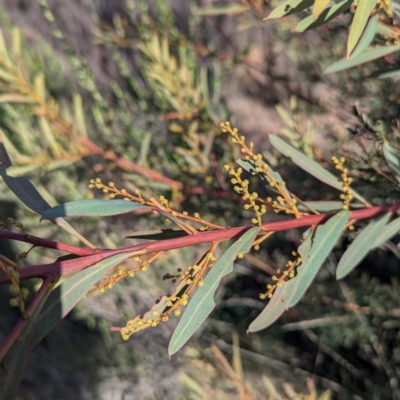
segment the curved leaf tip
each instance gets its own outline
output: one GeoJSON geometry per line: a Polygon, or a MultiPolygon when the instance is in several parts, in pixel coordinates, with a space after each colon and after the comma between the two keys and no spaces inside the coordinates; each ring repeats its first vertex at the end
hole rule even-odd
{"type": "Polygon", "coordinates": [[[266,328],[276,321],[282,315],[284,311],[296,305],[303,296],[316,276],[327,257],[335,245],[338,239],[341,235],[350,215],[350,211],[341,211],[326,222],[323,226],[318,227],[315,232],[309,231],[306,238],[298,250],[302,258],[302,262],[297,269],[297,276],[282,284],[282,286],[277,288],[271,299],[265,308],[261,313],[249,326],[248,332],[255,332],[266,328]]]}
{"type": "Polygon", "coordinates": [[[361,231],[361,232],[346,250],[338,264],[336,274],[336,278],[339,280],[346,276],[360,263],[373,247],[377,239],[380,235],[384,227],[391,216],[391,213],[387,213],[381,217],[370,222],[368,226],[361,231]]]}
{"type": "Polygon", "coordinates": [[[203,286],[199,287],[190,302],[178,325],[173,334],[169,344],[168,352],[170,357],[182,348],[207,317],[211,313],[215,306],[214,295],[220,283],[222,278],[233,270],[233,265],[234,261],[240,253],[248,252],[261,227],[254,227],[249,230],[240,237],[236,242],[231,245],[228,249],[212,268],[204,280],[203,286]]]}

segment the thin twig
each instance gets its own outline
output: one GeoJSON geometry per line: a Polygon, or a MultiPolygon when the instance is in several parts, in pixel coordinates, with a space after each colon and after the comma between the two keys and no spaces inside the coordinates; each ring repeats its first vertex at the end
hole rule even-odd
{"type": "Polygon", "coordinates": [[[272,276],[276,274],[276,270],[269,265],[264,262],[256,257],[250,253],[246,253],[244,256],[245,259],[258,268],[272,276]]]}
{"type": "Polygon", "coordinates": [[[12,232],[6,230],[0,229],[0,237],[8,238],[9,239],[23,242],[30,243],[38,247],[45,247],[51,249],[57,250],[81,256],[86,256],[95,254],[97,252],[102,251],[99,249],[93,249],[83,248],[76,246],[41,238],[36,236],[12,232]]]}

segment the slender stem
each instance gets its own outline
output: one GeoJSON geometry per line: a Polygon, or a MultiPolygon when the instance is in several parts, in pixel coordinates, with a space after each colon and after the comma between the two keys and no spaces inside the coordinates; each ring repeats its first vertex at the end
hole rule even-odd
{"type": "Polygon", "coordinates": [[[106,151],[101,148],[88,139],[86,138],[79,138],[78,141],[94,154],[100,155],[106,159],[113,162],[121,168],[131,170],[149,178],[152,180],[160,182],[167,184],[172,187],[179,189],[184,188],[182,183],[166,177],[156,172],[146,168],[141,167],[127,159],[123,158],[119,158],[114,152],[110,151],[106,151]]]}
{"type": "MultiPolygon", "coordinates": [[[[188,234],[190,235],[198,233],[196,229],[182,221],[181,222],[178,218],[174,218],[173,221],[174,222],[188,234]]],[[[150,202],[156,206],[156,208],[157,208],[163,212],[173,216],[171,212],[167,211],[154,197],[150,197],[152,198],[149,198],[149,203],[150,202]]]]}
{"type": "MultiPolygon", "coordinates": [[[[57,261],[53,263],[29,266],[25,267],[19,272],[20,276],[19,277],[20,281],[33,278],[44,278],[47,273],[51,273],[57,277],[73,274],[77,273],[91,266],[94,266],[100,262],[114,255],[122,253],[129,252],[126,248],[113,250],[100,250],[99,253],[80,258],[61,261],[57,261]]],[[[5,273],[0,273],[0,284],[9,282],[10,280],[5,273]]],[[[134,252],[130,257],[134,257],[146,254],[149,252],[141,250],[134,252]]]]}
{"type": "Polygon", "coordinates": [[[54,280],[54,274],[48,273],[44,278],[42,284],[35,297],[27,309],[26,314],[28,318],[20,318],[20,319],[11,332],[0,347],[0,362],[18,338],[22,330],[26,324],[28,320],[32,315],[32,314],[47,292],[54,280]]]}
{"type": "MultiPolygon", "coordinates": [[[[130,257],[171,250],[206,243],[224,241],[238,238],[255,225],[249,226],[244,226],[204,232],[200,232],[196,235],[190,235],[178,238],[163,240],[112,250],[105,250],[97,249],[95,254],[70,260],[60,261],[51,264],[28,266],[24,268],[20,271],[20,280],[30,279],[36,277],[45,277],[47,273],[54,273],[57,277],[79,272],[111,256],[126,252],[136,252],[130,257]]],[[[336,214],[320,214],[316,215],[306,216],[301,218],[263,224],[259,234],[274,231],[281,231],[324,223],[336,214]]],[[[351,212],[348,220],[357,220],[375,217],[383,213],[400,211],[400,204],[395,205],[377,206],[351,212]]],[[[0,273],[0,284],[9,282],[9,278],[5,273],[0,273]]]]}
{"type": "Polygon", "coordinates": [[[72,254],[83,256],[91,255],[96,253],[99,249],[89,249],[50,240],[30,235],[12,232],[0,229],[0,237],[2,237],[23,242],[30,243],[38,247],[44,247],[57,250],[66,252],[72,254]]]}

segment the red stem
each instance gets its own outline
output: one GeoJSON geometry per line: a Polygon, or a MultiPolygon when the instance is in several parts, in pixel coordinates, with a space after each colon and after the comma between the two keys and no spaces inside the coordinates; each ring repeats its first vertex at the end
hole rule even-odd
{"type": "Polygon", "coordinates": [[[57,242],[30,235],[12,232],[0,229],[0,237],[2,237],[10,239],[24,242],[32,244],[39,247],[44,247],[57,250],[66,252],[72,254],[83,256],[92,255],[98,250],[96,249],[89,249],[67,244],[61,242],[57,242]]]}
{"type": "Polygon", "coordinates": [[[152,180],[164,183],[174,188],[194,194],[204,194],[219,198],[225,198],[237,201],[240,197],[234,194],[223,191],[212,189],[207,190],[202,187],[193,187],[186,191],[183,183],[166,177],[154,171],[147,168],[141,167],[134,163],[124,158],[119,158],[113,151],[106,151],[101,148],[88,139],[82,138],[78,140],[92,153],[88,153],[85,155],[97,154],[117,164],[119,167],[134,171],[152,180]]]}
{"type": "Polygon", "coordinates": [[[183,185],[182,183],[163,176],[156,172],[146,168],[141,167],[134,163],[128,160],[123,158],[119,158],[114,152],[110,151],[106,151],[101,148],[88,139],[84,138],[80,138],[79,140],[86,148],[92,152],[92,154],[97,154],[115,163],[120,167],[126,168],[136,172],[149,178],[153,180],[165,183],[169,185],[178,189],[182,189],[183,185]]]}
{"type": "MultiPolygon", "coordinates": [[[[135,256],[171,250],[189,246],[218,241],[223,241],[238,238],[255,225],[251,225],[204,232],[173,239],[162,240],[113,250],[104,250],[98,249],[94,250],[84,249],[93,253],[90,255],[76,259],[55,262],[51,264],[28,266],[24,268],[20,271],[20,280],[30,279],[36,277],[43,277],[48,273],[52,273],[57,276],[61,276],[79,272],[84,269],[97,263],[111,256],[125,252],[136,252],[135,256]]],[[[263,224],[260,233],[281,231],[308,226],[325,222],[336,214],[319,214],[283,221],[267,223],[263,224]]],[[[378,206],[350,212],[349,220],[357,220],[375,217],[383,213],[400,211],[400,204],[394,205],[378,206]]],[[[0,284],[9,282],[9,277],[4,273],[0,273],[0,284]]]]}

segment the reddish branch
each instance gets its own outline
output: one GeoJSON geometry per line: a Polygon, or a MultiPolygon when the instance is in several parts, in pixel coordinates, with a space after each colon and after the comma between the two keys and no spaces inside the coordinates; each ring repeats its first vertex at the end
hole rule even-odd
{"type": "Polygon", "coordinates": [[[77,255],[82,256],[92,255],[100,249],[89,249],[67,244],[60,242],[53,241],[30,235],[26,235],[21,233],[10,232],[6,230],[0,229],[0,237],[9,238],[7,239],[15,240],[32,244],[38,247],[46,247],[46,248],[58,250],[77,255]]]}
{"type": "Polygon", "coordinates": [[[106,151],[101,148],[88,139],[84,138],[80,138],[79,140],[81,144],[85,146],[92,154],[97,154],[108,160],[113,162],[120,167],[126,169],[131,170],[149,178],[152,180],[164,183],[170,186],[180,190],[184,187],[182,183],[163,176],[163,175],[149,169],[141,167],[125,158],[120,158],[112,151],[106,151]]]}
{"type": "MultiPolygon", "coordinates": [[[[55,249],[66,251],[70,250],[73,254],[81,253],[82,257],[75,259],[60,261],[49,264],[28,266],[20,270],[20,280],[30,279],[36,277],[44,277],[49,273],[61,276],[79,272],[111,256],[126,252],[136,252],[131,256],[137,256],[176,249],[205,243],[226,241],[232,239],[237,239],[254,225],[247,226],[228,228],[190,235],[178,238],[157,241],[113,250],[101,249],[82,249],[78,247],[72,246],[43,239],[36,238],[31,236],[26,236],[5,231],[0,231],[1,236],[21,240],[38,245],[55,249]]],[[[266,223],[262,225],[262,229],[260,233],[281,231],[324,223],[336,214],[319,214],[283,221],[266,223]]],[[[349,220],[357,220],[375,217],[383,213],[400,211],[400,204],[395,205],[377,206],[351,212],[349,220]]],[[[0,276],[0,284],[9,282],[9,277],[3,273],[0,276]]]]}
{"type": "Polygon", "coordinates": [[[224,199],[224,198],[236,201],[242,201],[241,197],[228,192],[214,189],[206,189],[202,187],[197,187],[185,188],[182,182],[177,181],[164,176],[150,169],[142,167],[124,158],[120,158],[112,151],[106,151],[101,148],[88,139],[84,138],[80,138],[79,140],[82,145],[86,147],[87,152],[81,156],[87,156],[96,154],[102,156],[103,158],[113,162],[121,168],[136,172],[154,181],[161,182],[179,190],[187,193],[199,195],[203,194],[211,197],[224,199]]]}

